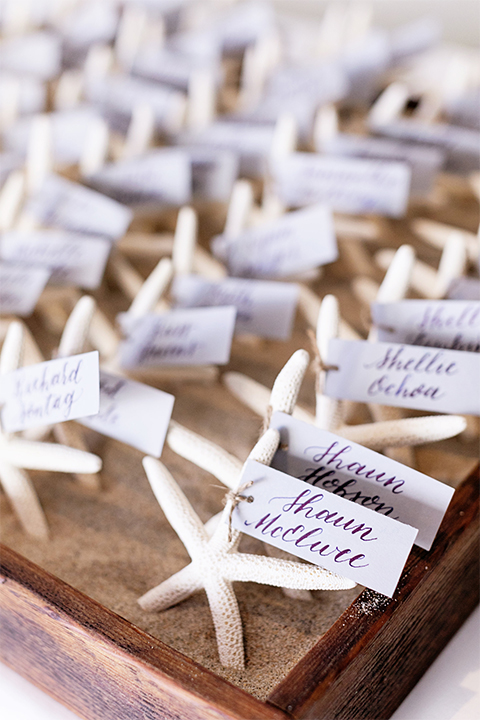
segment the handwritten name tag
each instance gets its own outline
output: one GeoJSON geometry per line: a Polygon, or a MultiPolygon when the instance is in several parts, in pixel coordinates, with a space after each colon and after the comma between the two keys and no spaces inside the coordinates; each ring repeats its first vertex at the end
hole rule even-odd
{"type": "Polygon", "coordinates": [[[326,395],[338,398],[438,412],[480,415],[480,356],[475,353],[450,350],[427,349],[416,346],[385,343],[372,343],[364,341],[335,340],[330,341],[327,362],[340,369],[328,371],[325,390],[326,395]]]}
{"type": "Polygon", "coordinates": [[[381,138],[339,133],[329,141],[322,145],[322,151],[330,155],[364,158],[373,158],[406,162],[412,171],[410,190],[411,195],[416,196],[424,195],[431,191],[436,174],[440,169],[444,161],[444,154],[439,148],[421,147],[415,145],[381,138]]]}
{"type": "Polygon", "coordinates": [[[158,315],[147,315],[141,318],[135,323],[126,340],[122,343],[120,353],[122,367],[128,368],[172,365],[226,364],[229,360],[236,315],[236,307],[221,307],[189,310],[175,310],[158,315]]]}
{"type": "Polygon", "coordinates": [[[114,200],[85,186],[73,182],[59,176],[51,175],[45,181],[41,188],[27,203],[25,209],[26,214],[34,218],[44,226],[59,228],[75,232],[102,236],[115,240],[124,235],[130,223],[132,216],[132,211],[114,200]]]}
{"type": "Polygon", "coordinates": [[[247,231],[232,240],[220,236],[214,239],[212,246],[214,254],[228,264],[230,274],[242,277],[275,278],[290,277],[298,273],[332,262],[337,259],[338,253],[331,211],[327,206],[319,205],[306,209],[287,213],[275,221],[247,231]]]}
{"type": "Polygon", "coordinates": [[[61,231],[50,230],[30,231],[11,231],[3,234],[0,241],[0,257],[5,260],[26,265],[35,265],[48,268],[51,272],[50,283],[60,285],[74,285],[89,289],[96,289],[100,284],[102,279],[105,266],[111,247],[110,241],[102,237],[85,236],[61,231]]]}
{"type": "Polygon", "coordinates": [[[60,73],[62,57],[61,38],[53,33],[45,31],[38,31],[25,34],[17,34],[4,40],[0,47],[0,65],[2,69],[23,75],[32,75],[37,78],[46,81],[52,79],[60,73]]]}
{"type": "Polygon", "coordinates": [[[170,394],[144,384],[114,375],[100,370],[100,406],[98,415],[88,418],[83,418],[80,423],[109,437],[113,438],[155,457],[160,457],[168,428],[175,398],[170,394]]]}
{"type": "Polygon", "coordinates": [[[121,161],[107,165],[89,179],[90,184],[119,201],[129,205],[133,205],[145,203],[158,203],[162,205],[182,205],[190,201],[192,180],[191,175],[191,166],[188,154],[179,149],[162,148],[149,152],[141,157],[121,161]]]}
{"type": "Polygon", "coordinates": [[[182,133],[177,140],[182,144],[206,147],[218,150],[229,150],[233,152],[239,157],[240,167],[240,174],[250,177],[261,177],[267,169],[267,161],[274,135],[274,124],[261,124],[253,122],[227,121],[216,121],[199,133],[182,133]]]}
{"type": "Polygon", "coordinates": [[[374,323],[378,326],[378,340],[382,341],[451,349],[461,351],[480,352],[480,302],[469,302],[450,300],[431,301],[425,300],[406,300],[402,302],[372,305],[372,315],[374,323]]]}
{"type": "Polygon", "coordinates": [[[464,276],[456,279],[452,282],[448,290],[448,298],[454,300],[480,300],[480,280],[476,278],[464,276]]]}
{"type": "Polygon", "coordinates": [[[292,283],[270,282],[229,278],[215,282],[205,280],[198,276],[178,276],[173,283],[172,293],[178,307],[201,307],[234,305],[237,309],[235,332],[253,334],[272,339],[286,340],[291,336],[298,296],[298,286],[292,283]]]}
{"type": "Polygon", "coordinates": [[[17,265],[13,265],[0,263],[0,314],[14,314],[22,316],[29,316],[33,311],[38,299],[44,288],[50,276],[50,271],[45,268],[27,268],[17,265]]]}
{"type": "Polygon", "coordinates": [[[331,206],[334,211],[357,214],[370,213],[396,217],[404,215],[407,205],[409,193],[411,170],[405,163],[326,156],[317,154],[295,152],[276,162],[273,171],[277,191],[282,201],[289,206],[302,206],[317,203],[325,203],[331,206]]]}
{"type": "Polygon", "coordinates": [[[217,150],[207,147],[181,146],[190,156],[192,172],[192,190],[194,197],[203,200],[218,202],[229,202],[233,187],[239,173],[239,160],[236,154],[227,150],[217,150]]]}
{"type": "Polygon", "coordinates": [[[2,411],[2,424],[5,432],[16,432],[35,426],[54,424],[77,418],[96,414],[99,409],[99,355],[97,351],[53,360],[20,368],[0,378],[0,396],[5,404],[2,411]]]}
{"type": "Polygon", "coordinates": [[[275,412],[270,425],[280,431],[282,447],[277,451],[272,463],[272,467],[340,497],[368,508],[377,513],[419,529],[415,544],[429,551],[454,492],[449,486],[362,446],[309,424],[295,419],[285,413],[275,412]]]}
{"type": "Polygon", "coordinates": [[[253,481],[253,485],[248,488],[248,495],[253,497],[253,502],[240,502],[233,512],[232,523],[236,529],[390,597],[394,592],[417,533],[416,529],[369,510],[330,493],[324,492],[277,470],[254,461],[246,461],[240,484],[253,481]]]}

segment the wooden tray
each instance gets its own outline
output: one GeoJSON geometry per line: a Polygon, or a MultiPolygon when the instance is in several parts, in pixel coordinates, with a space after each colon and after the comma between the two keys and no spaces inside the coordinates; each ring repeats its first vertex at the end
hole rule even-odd
{"type": "Polygon", "coordinates": [[[166,720],[223,718],[249,720],[281,720],[289,717],[320,720],[389,718],[478,602],[479,574],[478,470],[458,487],[431,551],[414,548],[392,600],[367,589],[361,593],[336,622],[271,693],[264,703],[179,653],[8,548],[2,546],[0,592],[0,652],[2,661],[87,720],[166,720]]]}

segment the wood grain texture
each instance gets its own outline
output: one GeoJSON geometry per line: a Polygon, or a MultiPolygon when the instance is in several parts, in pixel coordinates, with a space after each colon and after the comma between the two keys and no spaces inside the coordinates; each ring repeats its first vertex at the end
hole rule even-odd
{"type": "Polygon", "coordinates": [[[0,620],[0,656],[3,662],[87,720],[198,720],[285,720],[285,713],[263,703],[218,677],[71,587],[23,558],[9,548],[1,547],[0,620]]]}
{"type": "Polygon", "coordinates": [[[331,720],[379,720],[389,718],[429,666],[479,602],[479,475],[477,470],[456,491],[433,546],[429,552],[414,547],[392,600],[366,589],[352,604],[332,627],[269,696],[269,701],[302,719],[331,720]]]}

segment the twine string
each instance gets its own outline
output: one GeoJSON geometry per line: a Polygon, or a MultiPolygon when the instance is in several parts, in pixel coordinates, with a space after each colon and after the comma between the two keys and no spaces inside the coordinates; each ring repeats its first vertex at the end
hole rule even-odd
{"type": "Polygon", "coordinates": [[[340,369],[338,365],[328,365],[323,360],[320,353],[315,334],[312,329],[308,328],[307,334],[310,341],[314,358],[313,362],[316,379],[316,392],[320,392],[320,372],[337,371],[340,369]]]}
{"type": "Polygon", "coordinates": [[[240,502],[245,501],[249,503],[255,502],[252,495],[247,496],[242,494],[246,489],[253,485],[253,481],[249,481],[241,486],[235,491],[229,489],[224,498],[224,503],[225,507],[230,502],[230,509],[228,519],[228,542],[230,543],[232,539],[232,524],[233,512],[240,502]]]}

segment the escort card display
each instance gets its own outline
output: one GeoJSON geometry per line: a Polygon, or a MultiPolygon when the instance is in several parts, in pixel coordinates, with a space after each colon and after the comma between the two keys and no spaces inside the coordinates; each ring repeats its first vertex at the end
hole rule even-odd
{"type": "Polygon", "coordinates": [[[407,300],[402,302],[381,304],[376,303],[372,304],[372,318],[378,329],[378,339],[382,341],[442,348],[461,351],[480,352],[480,302],[457,301],[451,300],[443,301],[407,300]]]}
{"type": "Polygon", "coordinates": [[[3,429],[7,432],[14,432],[41,425],[47,425],[96,414],[99,409],[99,355],[97,351],[93,351],[20,368],[0,378],[0,397],[4,403],[1,416],[3,429]]]}
{"type": "Polygon", "coordinates": [[[232,525],[242,532],[368,587],[391,598],[417,534],[416,529],[332,494],[307,485],[303,482],[272,468],[253,461],[247,461],[241,479],[241,486],[252,483],[248,488],[249,502],[239,502],[233,513],[232,525]]]}
{"type": "Polygon", "coordinates": [[[271,466],[285,473],[306,482],[320,490],[325,490],[337,496],[361,505],[375,512],[412,526],[419,530],[415,543],[428,550],[431,546],[453,494],[453,488],[389,458],[355,443],[292,417],[284,413],[275,412],[270,426],[280,431],[281,445],[274,458],[271,466]]]}
{"type": "Polygon", "coordinates": [[[329,342],[327,365],[336,367],[328,371],[325,389],[325,393],[331,397],[438,412],[480,415],[480,356],[476,353],[388,343],[375,343],[334,339],[329,342]]]}

